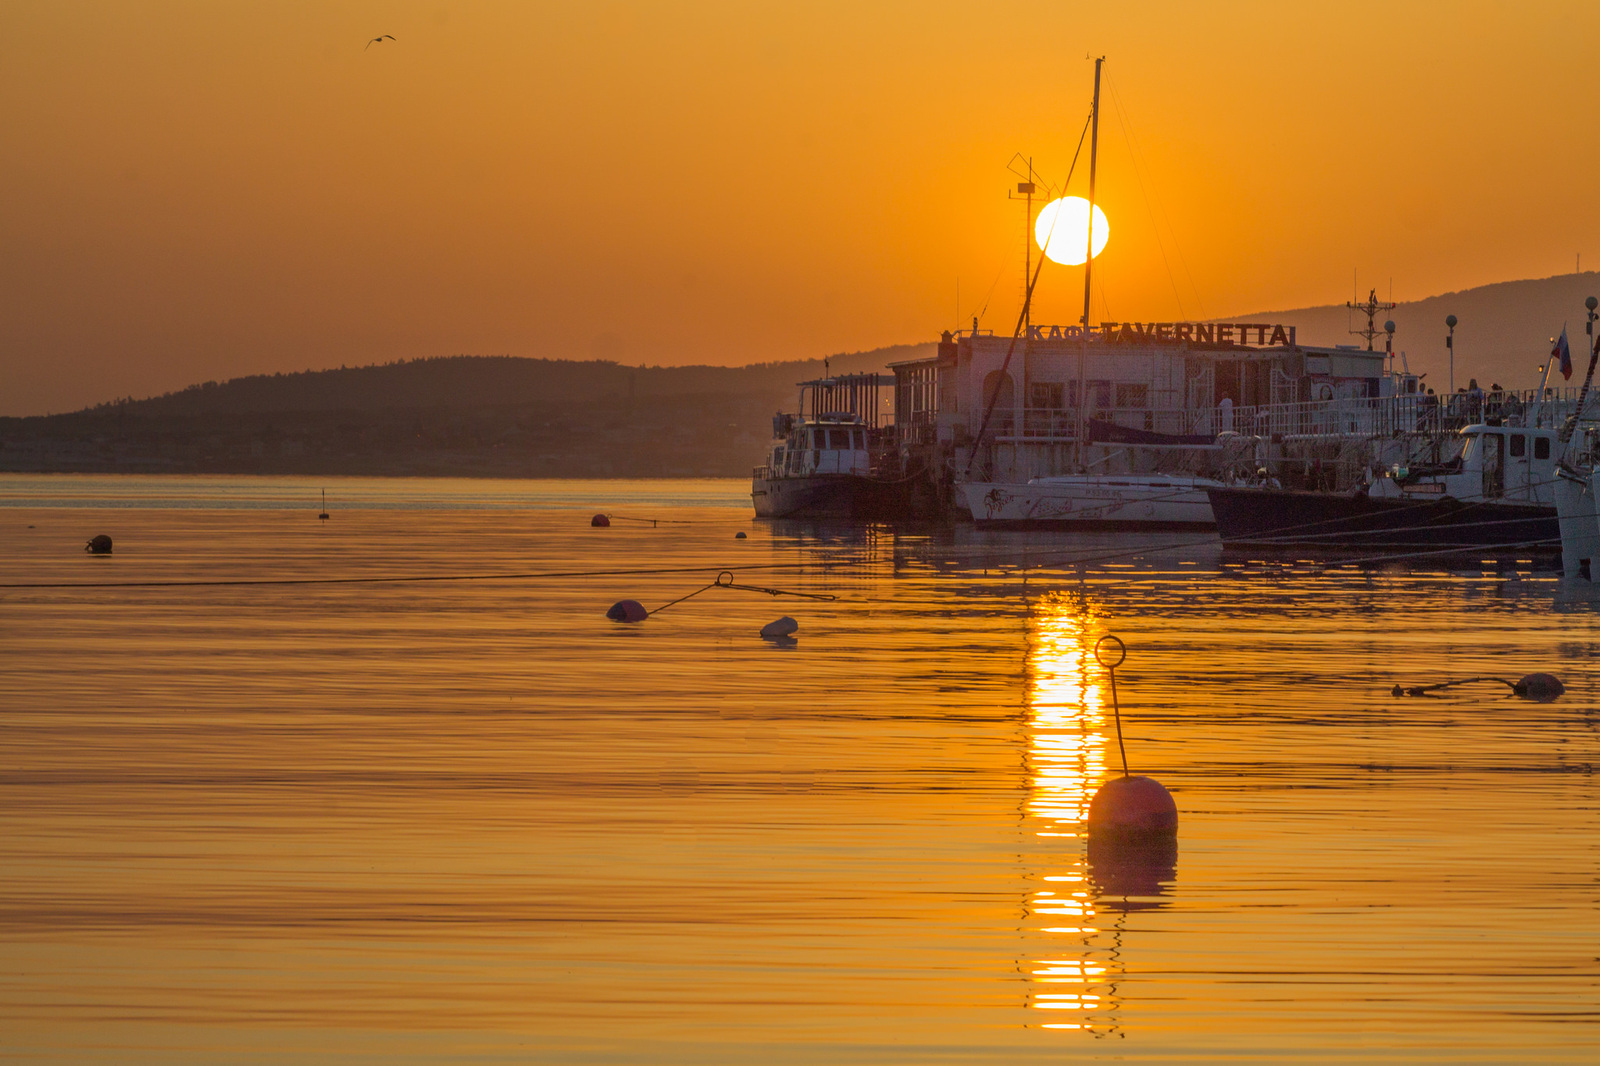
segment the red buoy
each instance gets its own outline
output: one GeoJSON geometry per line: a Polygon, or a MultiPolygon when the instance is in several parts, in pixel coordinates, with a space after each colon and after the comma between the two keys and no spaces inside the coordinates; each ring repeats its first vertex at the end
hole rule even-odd
{"type": "Polygon", "coordinates": [[[613,621],[624,622],[640,622],[648,618],[648,611],[636,600],[627,599],[617,602],[606,612],[606,616],[613,621]]]}
{"type": "Polygon", "coordinates": [[[1096,793],[1091,801],[1088,823],[1091,839],[1097,834],[1137,836],[1174,834],[1177,830],[1178,818],[1175,801],[1166,788],[1152,778],[1141,776],[1126,776],[1108,780],[1096,793]]]}
{"type": "Polygon", "coordinates": [[[1550,702],[1562,695],[1565,690],[1563,683],[1553,675],[1546,673],[1533,673],[1523,677],[1512,687],[1515,694],[1529,700],[1537,702],[1550,702]]]}
{"type": "Polygon", "coordinates": [[[607,515],[600,513],[594,515],[591,520],[591,527],[609,527],[611,523],[607,515]]]}

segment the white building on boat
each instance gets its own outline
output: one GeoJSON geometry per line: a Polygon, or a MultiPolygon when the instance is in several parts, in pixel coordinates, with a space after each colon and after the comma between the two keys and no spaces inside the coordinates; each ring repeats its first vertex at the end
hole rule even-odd
{"type": "Polygon", "coordinates": [[[1075,472],[1077,466],[1104,472],[1148,472],[1161,464],[1163,453],[1212,446],[1219,433],[1253,433],[1265,408],[1304,404],[1326,408],[1331,401],[1376,399],[1404,388],[1406,379],[1385,376],[1386,353],[1352,348],[1314,348],[1297,345],[1294,327],[1254,323],[1104,323],[1085,339],[1079,326],[1033,326],[1018,340],[981,331],[943,335],[936,357],[893,365],[896,381],[895,422],[901,442],[944,446],[959,468],[971,465],[973,479],[1014,482],[1075,472]]]}

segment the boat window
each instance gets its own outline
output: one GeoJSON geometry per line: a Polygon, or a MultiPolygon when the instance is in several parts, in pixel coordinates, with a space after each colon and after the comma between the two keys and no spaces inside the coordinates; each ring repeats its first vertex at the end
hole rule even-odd
{"type": "Polygon", "coordinates": [[[1536,437],[1534,443],[1534,459],[1548,460],[1550,456],[1550,439],[1547,437],[1536,437]]]}
{"type": "Polygon", "coordinates": [[[831,449],[848,450],[850,446],[850,431],[846,429],[829,429],[829,445],[831,449]]]}
{"type": "Polygon", "coordinates": [[[1512,458],[1520,458],[1524,456],[1526,452],[1526,439],[1524,435],[1520,434],[1510,434],[1509,453],[1512,458]]]}
{"type": "Polygon", "coordinates": [[[1057,410],[1062,409],[1063,405],[1064,392],[1062,383],[1042,382],[1029,382],[1029,401],[1028,406],[1033,408],[1057,410]]]}
{"type": "Polygon", "coordinates": [[[1147,406],[1148,388],[1146,384],[1118,384],[1116,388],[1116,403],[1118,407],[1129,408],[1142,408],[1147,406]]]}

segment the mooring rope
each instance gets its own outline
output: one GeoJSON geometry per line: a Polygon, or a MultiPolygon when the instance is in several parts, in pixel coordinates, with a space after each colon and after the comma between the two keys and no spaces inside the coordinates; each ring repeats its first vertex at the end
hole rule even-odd
{"type": "Polygon", "coordinates": [[[1487,676],[1474,677],[1422,686],[1404,687],[1396,683],[1392,691],[1393,696],[1402,696],[1421,697],[1436,690],[1480,682],[1492,682],[1504,684],[1516,695],[1518,688],[1517,684],[1505,679],[1487,676]]]}
{"type": "MultiPolygon", "coordinates": [[[[0,583],[0,589],[85,589],[327,585],[373,584],[467,581],[502,581],[687,574],[713,571],[732,573],[722,566],[705,566],[501,573],[377,575],[348,577],[248,578],[91,582],[20,582],[0,583]]],[[[826,570],[837,568],[840,564],[773,563],[743,565],[743,570],[787,571],[826,570]]]]}
{"type": "Polygon", "coordinates": [[[648,612],[652,616],[670,607],[699,595],[714,588],[721,588],[764,593],[773,596],[789,596],[828,601],[836,600],[837,596],[830,594],[814,593],[735,583],[733,571],[722,570],[712,582],[692,591],[648,612]]]}

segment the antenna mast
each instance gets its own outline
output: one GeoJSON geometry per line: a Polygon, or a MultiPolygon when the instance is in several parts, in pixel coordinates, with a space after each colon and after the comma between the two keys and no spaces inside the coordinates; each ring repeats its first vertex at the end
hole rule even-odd
{"type": "Polygon", "coordinates": [[[1392,311],[1397,305],[1392,302],[1381,302],[1376,299],[1375,289],[1371,289],[1367,302],[1359,304],[1347,301],[1347,309],[1362,312],[1367,316],[1367,326],[1363,329],[1348,330],[1353,335],[1364,337],[1367,343],[1366,351],[1374,351],[1374,338],[1386,331],[1382,327],[1376,326],[1376,314],[1381,311],[1392,311]]]}

